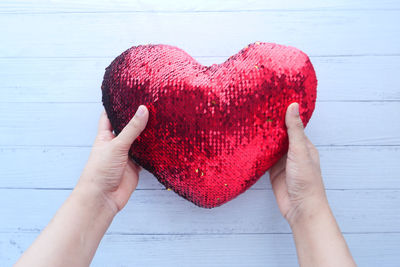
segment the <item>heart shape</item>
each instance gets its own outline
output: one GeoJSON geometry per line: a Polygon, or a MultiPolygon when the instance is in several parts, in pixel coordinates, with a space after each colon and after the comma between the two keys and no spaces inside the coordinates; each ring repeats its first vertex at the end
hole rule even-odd
{"type": "Polygon", "coordinates": [[[289,103],[298,102],[301,117],[305,126],[309,120],[315,107],[317,81],[314,69],[307,55],[296,48],[275,44],[257,42],[249,45],[223,63],[210,66],[203,66],[182,50],[169,45],[147,45],[132,47],[116,58],[106,69],[102,86],[103,103],[115,133],[119,133],[132,117],[140,104],[147,105],[150,115],[146,128],[132,144],[130,155],[137,163],[155,175],[162,184],[198,206],[209,208],[218,206],[236,197],[252,185],[275,163],[288,151],[288,141],[285,123],[285,113],[289,103]]]}

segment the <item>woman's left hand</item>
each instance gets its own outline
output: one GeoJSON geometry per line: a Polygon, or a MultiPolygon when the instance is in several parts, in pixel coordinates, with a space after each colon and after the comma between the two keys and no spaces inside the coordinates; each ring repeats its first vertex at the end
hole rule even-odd
{"type": "Polygon", "coordinates": [[[133,191],[135,190],[138,183],[138,179],[141,168],[132,161],[128,159],[128,153],[131,146],[134,141],[145,128],[149,117],[148,109],[143,105],[141,105],[132,119],[117,136],[113,135],[111,124],[105,112],[101,116],[99,123],[97,136],[88,160],[76,189],[81,190],[94,190],[102,195],[115,213],[119,211],[125,206],[133,191]]]}

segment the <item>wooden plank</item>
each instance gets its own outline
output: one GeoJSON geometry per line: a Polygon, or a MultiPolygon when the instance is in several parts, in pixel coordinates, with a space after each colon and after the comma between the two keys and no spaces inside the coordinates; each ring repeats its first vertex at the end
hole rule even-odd
{"type": "Polygon", "coordinates": [[[395,90],[393,84],[395,83],[394,78],[400,76],[400,57],[394,56],[390,57],[333,57],[311,58],[317,74],[318,82],[318,100],[322,101],[363,100],[361,101],[378,100],[400,100],[400,90],[395,90]]]}
{"type": "MultiPolygon", "coordinates": [[[[0,59],[0,64],[2,71],[0,75],[0,102],[101,102],[101,93],[100,89],[105,69],[113,59],[111,58],[16,58],[14,59],[0,59]]],[[[318,90],[318,101],[341,101],[345,100],[366,101],[400,100],[400,90],[392,85],[397,83],[397,79],[400,75],[400,57],[376,56],[367,56],[363,57],[315,57],[311,58],[317,73],[319,83],[318,90]]],[[[226,57],[198,57],[199,62],[208,65],[224,61],[226,57]]]]}
{"type": "Polygon", "coordinates": [[[111,58],[95,59],[89,59],[82,58],[78,59],[0,59],[0,64],[2,71],[0,74],[0,79],[4,81],[0,88],[0,102],[97,102],[101,101],[101,92],[100,87],[102,82],[105,69],[112,60],[111,58]]]}
{"type": "MultiPolygon", "coordinates": [[[[174,192],[163,190],[137,190],[133,195],[126,207],[117,216],[109,229],[109,233],[130,234],[189,234],[270,233],[290,233],[289,226],[280,214],[271,190],[249,190],[235,199],[218,208],[210,209],[200,208],[178,196],[174,192]]],[[[334,213],[343,232],[359,233],[372,232],[400,232],[400,225],[396,222],[400,221],[400,215],[397,211],[400,204],[400,190],[328,190],[327,194],[334,213]]],[[[0,232],[14,232],[18,231],[31,232],[39,231],[46,225],[68,195],[70,190],[0,189],[0,203],[2,203],[2,219],[0,223],[0,232]]]]}
{"type": "MultiPolygon", "coordinates": [[[[99,103],[4,103],[0,107],[0,146],[14,146],[18,145],[33,146],[91,146],[96,134],[98,119],[103,106],[99,103]]],[[[319,102],[306,130],[311,140],[317,145],[400,145],[400,124],[393,122],[393,118],[400,117],[400,102],[319,102]]]]}
{"type": "MultiPolygon", "coordinates": [[[[247,234],[245,235],[163,235],[159,236],[149,235],[106,235],[103,239],[91,265],[92,266],[153,266],[214,266],[218,267],[229,266],[277,266],[288,267],[297,266],[296,252],[291,234],[277,234],[257,235],[247,234]]],[[[400,242],[400,233],[388,233],[384,234],[344,234],[345,238],[358,266],[371,267],[397,267],[400,260],[398,249],[400,242]]],[[[0,258],[6,266],[11,266],[34,240],[37,234],[29,233],[0,233],[0,258]]]]}
{"type": "Polygon", "coordinates": [[[400,144],[400,124],[393,123],[393,118],[400,116],[400,102],[364,103],[339,103],[341,102],[323,103],[319,102],[316,106],[312,119],[310,120],[309,127],[306,128],[306,132],[314,144],[319,145],[393,145],[400,144]]]}
{"type": "Polygon", "coordinates": [[[313,56],[320,55],[329,55],[400,54],[400,45],[398,24],[400,20],[400,10],[390,11],[344,11],[339,13],[335,11],[317,12],[245,12],[233,13],[229,12],[215,13],[150,13],[58,14],[26,14],[22,15],[4,14],[0,17],[0,25],[8,25],[0,29],[1,36],[7,36],[0,43],[0,57],[114,57],[133,45],[152,43],[164,43],[178,46],[194,56],[230,56],[248,44],[259,40],[279,43],[294,46],[313,56]]]}
{"type": "MultiPolygon", "coordinates": [[[[70,189],[74,187],[88,158],[90,147],[1,147],[0,152],[0,161],[2,166],[0,170],[0,188],[27,188],[70,189]]],[[[400,170],[400,147],[383,146],[369,147],[319,147],[322,171],[325,185],[327,189],[400,189],[398,174],[400,170]]],[[[165,189],[150,172],[143,170],[140,175],[139,189],[165,189]]],[[[268,174],[266,174],[250,189],[270,189],[268,174]]]]}
{"type": "MultiPolygon", "coordinates": [[[[0,226],[0,263],[10,266],[34,239],[68,195],[69,190],[47,190],[73,187],[87,158],[101,108],[99,87],[105,67],[113,58],[132,45],[147,43],[168,43],[181,47],[205,64],[222,61],[248,43],[258,40],[278,42],[295,46],[311,55],[320,81],[317,110],[307,130],[314,143],[320,145],[322,168],[327,188],[348,190],[328,190],[328,196],[335,214],[358,264],[362,266],[397,266],[400,260],[398,249],[400,242],[398,206],[400,201],[398,174],[400,127],[395,121],[400,111],[399,102],[367,103],[351,103],[347,101],[399,101],[400,95],[395,77],[399,76],[400,34],[400,2],[396,0],[315,1],[276,0],[268,1],[155,0],[137,1],[106,0],[92,1],[61,1],[39,0],[32,3],[18,0],[0,2],[1,37],[0,49],[0,166],[0,200],[2,204],[0,226]],[[12,187],[41,188],[45,190],[16,189],[12,187]],[[346,101],[342,103],[329,103],[325,101],[346,101]]],[[[200,209],[161,187],[149,173],[145,173],[127,208],[116,217],[91,266],[296,266],[295,250],[289,228],[280,215],[266,177],[251,190],[224,206],[213,210],[200,209]]]]}
{"type": "Polygon", "coordinates": [[[196,0],[189,1],[177,0],[167,2],[160,0],[132,1],[115,0],[81,1],[65,1],[37,0],[34,2],[24,2],[19,0],[17,1],[2,1],[0,5],[0,11],[8,13],[37,13],[76,12],[169,12],[173,11],[184,12],[215,12],[253,10],[255,11],[260,10],[324,10],[328,9],[333,10],[354,9],[358,10],[375,9],[394,9],[399,8],[399,2],[394,0],[376,1],[369,0],[345,1],[336,1],[332,0],[324,1],[311,0],[305,1],[286,0],[254,1],[244,1],[230,0],[226,1],[196,0]]]}

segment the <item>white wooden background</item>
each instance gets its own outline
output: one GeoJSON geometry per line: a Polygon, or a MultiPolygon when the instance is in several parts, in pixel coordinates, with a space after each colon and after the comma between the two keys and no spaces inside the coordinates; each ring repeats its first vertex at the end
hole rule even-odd
{"type": "MultiPolygon", "coordinates": [[[[317,107],[306,132],[320,150],[323,175],[330,203],[351,250],[359,266],[399,266],[400,262],[400,21],[400,2],[396,0],[328,0],[214,1],[210,0],[174,1],[150,0],[144,1],[52,1],[48,0],[34,1],[0,1],[0,266],[10,266],[38,235],[73,188],[87,159],[96,131],[97,120],[102,109],[100,86],[105,69],[114,57],[135,44],[164,43],[179,46],[205,64],[220,63],[249,43],[259,40],[296,46],[310,55],[319,79],[317,107]]],[[[226,205],[210,210],[199,208],[166,190],[148,173],[142,172],[139,186],[124,210],[117,216],[102,242],[92,266],[295,266],[297,261],[290,229],[279,213],[266,175],[248,191],[226,205]]]]}

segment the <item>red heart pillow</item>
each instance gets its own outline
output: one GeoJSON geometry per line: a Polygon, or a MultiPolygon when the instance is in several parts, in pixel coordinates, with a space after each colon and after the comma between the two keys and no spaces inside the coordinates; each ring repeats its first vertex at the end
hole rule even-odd
{"type": "Polygon", "coordinates": [[[140,104],[147,105],[150,115],[147,126],[138,139],[133,142],[130,152],[131,158],[156,176],[161,183],[198,206],[209,208],[218,206],[236,197],[256,182],[288,150],[288,140],[285,125],[285,114],[287,106],[293,102],[299,102],[301,117],[305,125],[309,120],[315,107],[317,81],[313,67],[307,55],[295,48],[269,43],[257,42],[246,47],[223,63],[210,66],[203,66],[182,50],[168,45],[148,45],[132,47],[116,58],[106,70],[102,87],[103,103],[114,130],[118,134],[129,121],[140,104]]]}

